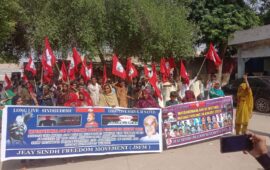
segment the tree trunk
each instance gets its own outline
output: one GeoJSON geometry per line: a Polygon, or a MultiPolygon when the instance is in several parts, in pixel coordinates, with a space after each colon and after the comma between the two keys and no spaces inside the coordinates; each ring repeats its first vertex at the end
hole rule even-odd
{"type": "Polygon", "coordinates": [[[99,57],[103,65],[107,63],[105,63],[105,58],[101,50],[99,48],[98,53],[99,57]]]}
{"type": "Polygon", "coordinates": [[[217,77],[220,83],[222,83],[222,72],[223,64],[223,60],[225,57],[226,52],[228,45],[227,41],[223,41],[220,47],[220,54],[221,64],[218,69],[218,73],[217,77]]]}

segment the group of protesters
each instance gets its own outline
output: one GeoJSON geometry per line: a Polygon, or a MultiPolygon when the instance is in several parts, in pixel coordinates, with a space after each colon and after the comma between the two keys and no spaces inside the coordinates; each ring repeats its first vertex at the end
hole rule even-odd
{"type": "MultiPolygon", "coordinates": [[[[155,91],[148,82],[147,78],[143,77],[139,79],[133,79],[132,83],[121,79],[113,83],[109,78],[106,83],[102,85],[102,78],[93,77],[86,83],[82,77],[69,83],[59,81],[50,85],[44,85],[36,83],[26,82],[18,77],[13,79],[12,86],[8,89],[4,89],[3,85],[0,83],[1,99],[2,108],[5,105],[25,105],[48,106],[65,106],[76,107],[91,106],[114,107],[137,108],[160,108],[181,103],[203,100],[225,96],[218,81],[216,75],[212,74],[207,82],[203,83],[200,77],[195,77],[189,84],[183,83],[180,78],[171,78],[164,82],[159,80],[158,85],[162,95],[161,99],[155,92],[155,91]]],[[[237,106],[235,126],[236,130],[236,134],[242,134],[246,133],[249,120],[252,115],[253,101],[252,92],[247,80],[246,74],[243,78],[243,82],[238,89],[237,98],[237,106]]],[[[21,162],[25,165],[25,159],[21,162]]]]}
{"type": "Polygon", "coordinates": [[[1,105],[25,105],[48,106],[69,106],[73,107],[88,106],[118,107],[135,108],[160,108],[176,104],[211,98],[224,96],[223,92],[220,88],[220,83],[216,80],[216,76],[213,74],[208,82],[204,85],[200,78],[195,77],[189,84],[182,83],[180,78],[171,78],[165,82],[159,81],[158,87],[159,87],[162,94],[162,98],[158,97],[146,78],[143,77],[139,79],[133,79],[133,81],[128,83],[124,80],[119,80],[112,82],[110,78],[105,84],[102,84],[102,78],[100,79],[93,77],[86,83],[82,77],[69,83],[59,81],[50,85],[45,85],[23,81],[20,77],[14,77],[11,88],[4,90],[3,85],[0,86],[1,94],[1,105]]]}

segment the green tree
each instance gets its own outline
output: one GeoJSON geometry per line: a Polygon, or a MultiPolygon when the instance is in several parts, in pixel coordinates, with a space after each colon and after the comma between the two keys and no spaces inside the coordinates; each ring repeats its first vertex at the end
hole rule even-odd
{"type": "Polygon", "coordinates": [[[48,36],[55,50],[62,51],[65,55],[67,50],[71,49],[73,47],[78,47],[81,51],[86,52],[84,51],[98,52],[104,41],[105,33],[105,26],[102,24],[105,24],[105,10],[103,1],[97,0],[72,0],[67,3],[64,1],[58,1],[50,0],[42,3],[43,7],[41,11],[36,11],[35,22],[33,23],[34,27],[30,30],[33,30],[32,35],[32,39],[34,40],[34,44],[41,44],[45,36],[48,36]]]}
{"type": "Polygon", "coordinates": [[[0,52],[1,59],[0,57],[0,62],[5,62],[9,60],[16,60],[16,58],[14,58],[12,54],[14,53],[13,42],[11,39],[17,28],[15,27],[18,26],[24,19],[24,15],[23,10],[19,4],[19,0],[1,0],[0,3],[0,48],[1,54],[0,52]]]}
{"type": "MultiPolygon", "coordinates": [[[[219,50],[219,57],[224,58],[227,50],[228,44],[228,39],[235,31],[239,30],[248,29],[259,24],[260,20],[257,14],[242,0],[199,0],[201,1],[194,0],[190,5],[191,8],[190,19],[200,26],[200,36],[199,43],[204,43],[209,44],[209,42],[213,42],[219,50]]],[[[222,65],[219,69],[219,78],[221,75],[222,65]]]]}
{"type": "Polygon", "coordinates": [[[176,57],[191,56],[194,54],[193,45],[196,38],[196,28],[192,23],[187,20],[187,16],[188,12],[184,6],[181,6],[173,1],[142,0],[133,1],[133,0],[125,1],[127,0],[112,0],[106,1],[107,17],[109,26],[108,33],[108,42],[113,48],[115,52],[123,56],[135,55],[144,60],[157,60],[161,57],[172,56],[176,57]]]}
{"type": "Polygon", "coordinates": [[[67,53],[72,47],[76,47],[83,52],[89,52],[94,55],[99,55],[104,62],[104,47],[109,47],[123,58],[130,56],[137,56],[145,60],[157,60],[161,57],[173,56],[177,57],[190,56],[194,55],[193,45],[197,36],[197,30],[193,23],[187,20],[188,12],[187,4],[185,0],[98,0],[71,0],[67,2],[63,1],[47,0],[22,0],[18,1],[12,0],[10,3],[14,1],[22,13],[21,16],[25,16],[23,20],[17,15],[14,19],[10,20],[11,26],[7,28],[7,36],[1,36],[6,38],[10,37],[11,41],[16,43],[11,44],[11,51],[19,51],[25,54],[30,51],[30,48],[34,48],[40,55],[43,49],[43,41],[45,36],[48,36],[53,49],[62,52],[62,56],[65,57],[67,53]]]}
{"type": "Polygon", "coordinates": [[[231,35],[233,33],[238,30],[248,29],[259,24],[260,21],[258,16],[256,14],[244,1],[240,0],[203,0],[199,1],[193,1],[190,6],[192,10],[189,18],[199,25],[201,34],[199,41],[201,43],[207,43],[212,42],[217,45],[220,52],[220,56],[224,58],[227,47],[227,43],[228,39],[231,35]]]}

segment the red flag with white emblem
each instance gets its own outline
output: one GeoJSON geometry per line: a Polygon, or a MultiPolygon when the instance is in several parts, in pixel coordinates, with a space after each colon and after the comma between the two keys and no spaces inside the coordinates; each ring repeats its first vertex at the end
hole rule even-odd
{"type": "Polygon", "coordinates": [[[123,79],[126,79],[126,72],[123,66],[119,61],[117,56],[114,54],[112,59],[113,61],[112,74],[113,74],[123,79]]]}
{"type": "Polygon", "coordinates": [[[78,66],[81,62],[82,63],[81,57],[75,47],[73,49],[73,59],[75,67],[75,72],[78,72],[78,66]]]}
{"type": "Polygon", "coordinates": [[[25,70],[26,70],[32,73],[34,77],[36,74],[36,69],[33,59],[32,61],[32,57],[30,54],[29,60],[25,68],[25,70]]]}
{"type": "Polygon", "coordinates": [[[146,76],[146,78],[148,78],[149,83],[150,83],[154,90],[156,95],[161,99],[162,99],[161,94],[161,92],[157,85],[158,80],[157,78],[156,67],[154,63],[152,65],[152,69],[148,68],[145,64],[144,67],[144,72],[146,76]]]}
{"type": "Polygon", "coordinates": [[[214,47],[212,43],[210,43],[210,46],[208,52],[206,54],[206,59],[208,59],[214,62],[215,66],[218,67],[220,66],[222,62],[221,61],[221,60],[214,47]]]}
{"type": "Polygon", "coordinates": [[[53,53],[52,48],[51,50],[50,44],[48,38],[49,37],[45,37],[45,48],[43,52],[42,59],[42,64],[43,68],[45,68],[48,72],[53,73],[53,67],[56,62],[56,58],[54,54],[53,53]]]}
{"type": "Polygon", "coordinates": [[[67,82],[68,78],[68,72],[64,61],[62,61],[61,69],[59,73],[59,80],[63,80],[61,81],[67,82]]]}
{"type": "Polygon", "coordinates": [[[126,69],[127,75],[128,80],[130,81],[134,78],[138,76],[138,72],[134,65],[133,66],[131,58],[128,58],[127,61],[126,69]]]}
{"type": "Polygon", "coordinates": [[[85,83],[86,82],[91,79],[91,77],[93,73],[92,65],[92,61],[90,61],[90,63],[87,67],[86,58],[84,58],[84,60],[82,64],[82,66],[80,72],[80,73],[84,79],[85,83]]]}
{"type": "Polygon", "coordinates": [[[53,76],[53,66],[54,66],[56,62],[56,58],[54,54],[53,53],[52,49],[51,49],[49,41],[47,37],[45,37],[45,47],[42,55],[42,59],[43,75],[43,81],[46,83],[50,82],[53,76]]]}
{"type": "Polygon", "coordinates": [[[12,83],[8,76],[5,74],[5,76],[4,80],[5,80],[3,85],[5,90],[7,90],[11,88],[12,87],[12,83]]]}
{"type": "Polygon", "coordinates": [[[69,78],[71,81],[76,79],[75,75],[76,71],[75,72],[76,68],[74,63],[74,59],[72,57],[69,65],[69,78]]]}

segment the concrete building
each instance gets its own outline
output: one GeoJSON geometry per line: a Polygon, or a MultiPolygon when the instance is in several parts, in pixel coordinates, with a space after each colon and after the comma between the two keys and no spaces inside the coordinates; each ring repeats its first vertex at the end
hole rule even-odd
{"type": "Polygon", "coordinates": [[[238,78],[242,77],[245,72],[250,73],[254,75],[259,75],[268,74],[269,76],[270,70],[270,25],[264,25],[266,26],[262,26],[247,30],[239,31],[237,31],[233,34],[231,38],[229,38],[228,44],[236,47],[238,51],[236,56],[238,65],[237,66],[237,76],[238,78]]]}

